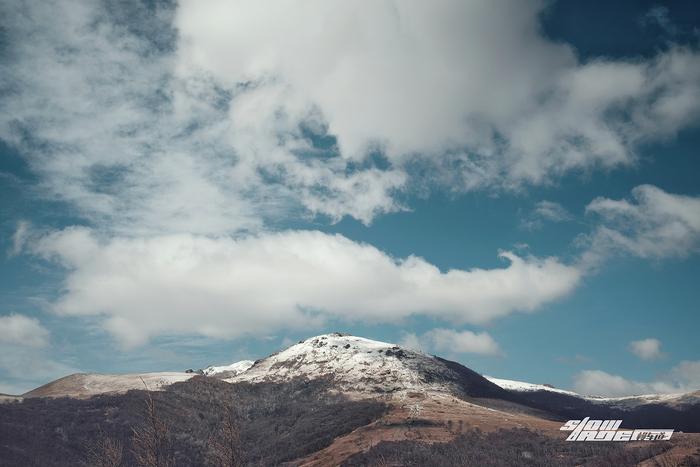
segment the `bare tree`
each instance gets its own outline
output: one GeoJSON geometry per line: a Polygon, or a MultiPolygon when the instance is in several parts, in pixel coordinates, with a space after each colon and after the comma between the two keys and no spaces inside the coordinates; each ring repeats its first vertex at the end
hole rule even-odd
{"type": "Polygon", "coordinates": [[[135,460],[138,466],[147,467],[171,467],[174,463],[169,428],[159,415],[156,409],[156,405],[146,384],[142,378],[142,381],[147,391],[147,397],[145,401],[145,419],[142,425],[138,427],[132,428],[132,438],[133,444],[132,451],[135,460]]]}
{"type": "Polygon", "coordinates": [[[87,464],[92,467],[118,467],[122,465],[123,455],[123,446],[120,440],[108,436],[102,432],[95,443],[87,447],[87,464]]]}
{"type": "Polygon", "coordinates": [[[233,406],[228,405],[224,411],[223,418],[216,432],[212,434],[209,439],[209,452],[212,463],[218,467],[238,467],[243,465],[239,423],[237,414],[233,406]]]}

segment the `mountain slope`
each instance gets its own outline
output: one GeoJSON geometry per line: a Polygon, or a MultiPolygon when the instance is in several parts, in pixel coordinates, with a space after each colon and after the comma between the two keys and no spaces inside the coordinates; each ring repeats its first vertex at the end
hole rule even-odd
{"type": "Polygon", "coordinates": [[[459,364],[387,343],[338,333],[333,333],[310,338],[257,362],[246,371],[225,380],[232,383],[243,382],[284,382],[294,378],[317,379],[327,379],[335,390],[361,394],[403,394],[419,392],[428,392],[470,397],[495,398],[517,401],[517,397],[469,369],[459,364]]]}
{"type": "Polygon", "coordinates": [[[594,419],[623,419],[623,427],[632,428],[673,428],[679,431],[700,433],[700,391],[682,394],[656,394],[611,398],[607,397],[585,396],[576,393],[547,386],[488,377],[488,379],[517,395],[529,406],[569,419],[581,418],[588,416],[594,419]]]}
{"type": "MultiPolygon", "coordinates": [[[[671,428],[700,432],[700,404],[686,404],[694,395],[674,399],[676,406],[659,405],[660,400],[636,406],[627,402],[624,411],[599,398],[589,398],[547,386],[492,378],[488,379],[461,364],[391,344],[335,333],[309,338],[264,359],[210,367],[196,373],[156,373],[141,375],[70,375],[26,393],[23,403],[0,404],[0,439],[13,440],[10,444],[0,442],[0,458],[14,456],[8,465],[24,465],[34,454],[37,438],[44,447],[42,465],[79,465],[85,444],[99,441],[98,426],[131,450],[131,430],[144,422],[144,399],[153,397],[176,442],[181,465],[205,465],[208,444],[228,406],[241,416],[241,434],[248,465],[293,465],[316,466],[340,465],[384,441],[398,443],[399,452],[424,449],[423,443],[444,443],[454,451],[466,450],[468,457],[478,453],[473,441],[485,440],[464,437],[475,431],[500,438],[507,432],[519,447],[516,455],[538,449],[546,439],[554,440],[549,454],[559,456],[571,452],[560,429],[563,420],[590,417],[596,419],[622,419],[629,428],[671,428]],[[145,387],[158,391],[146,396],[145,387]]],[[[678,442],[699,443],[698,435],[679,435],[668,448],[686,449],[678,442]]],[[[586,455],[598,460],[605,452],[586,447],[586,455]]],[[[574,458],[571,465],[583,464],[574,458]]]]}
{"type": "Polygon", "coordinates": [[[114,375],[77,373],[61,378],[26,393],[21,396],[25,398],[44,397],[67,397],[84,398],[102,394],[114,394],[123,393],[133,389],[139,389],[160,390],[174,383],[188,380],[193,377],[193,373],[165,372],[154,373],[114,375]]]}
{"type": "MultiPolygon", "coordinates": [[[[494,378],[486,378],[458,363],[386,343],[354,336],[333,333],[306,339],[286,349],[255,362],[247,360],[228,365],[207,367],[202,374],[231,383],[287,383],[294,380],[320,380],[330,390],[363,398],[381,398],[385,400],[401,401],[431,398],[455,398],[492,409],[528,415],[547,420],[589,417],[604,419],[624,419],[626,426],[668,427],[700,433],[700,393],[676,395],[653,395],[613,398],[585,396],[548,386],[494,378]]],[[[85,398],[101,394],[118,394],[134,389],[160,390],[174,383],[190,379],[194,373],[150,373],[146,374],[116,375],[74,374],[49,383],[25,394],[24,398],[47,397],[64,397],[85,398]]]]}
{"type": "Polygon", "coordinates": [[[623,410],[628,410],[646,404],[656,404],[672,406],[694,405],[700,403],[700,391],[685,393],[655,394],[646,394],[616,397],[606,397],[594,395],[582,395],[572,391],[564,390],[547,385],[530,383],[518,381],[496,378],[485,376],[488,380],[507,390],[523,394],[538,392],[562,394],[586,400],[592,403],[617,408],[623,410]]]}
{"type": "Polygon", "coordinates": [[[582,397],[580,395],[572,391],[563,390],[548,385],[540,384],[536,384],[512,380],[491,377],[489,376],[485,376],[486,379],[499,386],[507,390],[518,392],[546,391],[582,397]]]}
{"type": "Polygon", "coordinates": [[[248,370],[255,362],[251,360],[242,360],[229,365],[217,366],[210,366],[202,370],[202,374],[206,376],[216,376],[222,379],[235,376],[248,370]]]}

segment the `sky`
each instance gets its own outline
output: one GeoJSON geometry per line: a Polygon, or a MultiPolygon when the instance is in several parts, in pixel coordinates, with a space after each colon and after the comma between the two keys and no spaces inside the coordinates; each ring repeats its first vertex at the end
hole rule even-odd
{"type": "Polygon", "coordinates": [[[598,1],[292,1],[101,0],[0,2],[0,392],[18,394],[72,372],[114,373],[181,370],[262,357],[309,336],[336,331],[397,343],[455,360],[485,375],[554,385],[588,394],[616,396],[700,390],[699,300],[700,254],[700,9],[695,2],[598,1]]]}

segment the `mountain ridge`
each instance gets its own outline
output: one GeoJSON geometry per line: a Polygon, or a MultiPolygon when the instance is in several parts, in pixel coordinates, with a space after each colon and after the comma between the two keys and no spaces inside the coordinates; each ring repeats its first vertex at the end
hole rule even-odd
{"type": "Polygon", "coordinates": [[[324,377],[334,380],[340,390],[361,393],[383,393],[421,391],[444,392],[463,391],[464,377],[479,388],[471,388],[479,394],[498,394],[503,397],[500,389],[516,394],[553,393],[578,398],[593,403],[625,408],[648,404],[667,404],[700,403],[700,391],[674,394],[650,394],[613,397],[586,395],[550,386],[481,375],[461,364],[394,344],[341,333],[335,332],[310,337],[259,360],[243,360],[226,365],[209,366],[197,371],[120,374],[75,373],[50,382],[20,395],[5,395],[9,399],[20,397],[88,397],[99,394],[124,392],[133,389],[144,389],[144,382],[149,390],[160,390],[170,384],[188,380],[197,373],[223,380],[230,383],[272,381],[280,382],[293,377],[319,378],[324,377]],[[458,367],[461,372],[468,370],[461,378],[455,373],[458,367]]]}
{"type": "Polygon", "coordinates": [[[231,383],[244,382],[279,382],[298,377],[311,379],[329,378],[337,389],[342,391],[369,394],[385,394],[411,392],[431,392],[451,394],[456,393],[474,397],[499,396],[506,399],[511,398],[503,389],[462,365],[393,344],[340,333],[332,333],[311,337],[256,362],[247,370],[224,380],[231,383]]]}
{"type": "MultiPolygon", "coordinates": [[[[59,379],[0,405],[0,438],[13,439],[12,450],[0,444],[0,456],[14,456],[15,465],[24,465],[35,456],[37,438],[44,444],[43,465],[51,465],[57,451],[66,459],[54,465],[78,465],[84,457],[74,442],[95,443],[101,435],[92,428],[99,426],[126,446],[131,446],[133,429],[145,420],[144,401],[156,401],[177,442],[181,465],[203,465],[207,442],[226,410],[237,410],[249,465],[286,465],[313,466],[344,465],[351,456],[363,456],[372,446],[398,442],[401,449],[424,449],[423,444],[444,443],[447,449],[473,449],[470,443],[491,443],[479,433],[491,433],[499,439],[505,436],[529,452],[548,442],[551,456],[572,456],[571,449],[560,429],[565,420],[588,417],[601,420],[622,419],[624,428],[669,428],[692,433],[675,435],[669,453],[680,452],[700,439],[700,403],[672,407],[654,401],[617,407],[606,402],[589,400],[573,392],[542,385],[486,377],[456,362],[388,343],[337,333],[311,337],[262,359],[208,367],[197,371],[118,375],[73,374],[59,379]],[[66,437],[56,436],[56,428],[66,437]]],[[[581,449],[581,456],[605,456],[606,448],[596,453],[581,449]]],[[[636,451],[635,458],[645,459],[644,449],[636,451]]],[[[621,446],[617,455],[629,454],[621,446]]],[[[573,458],[570,465],[583,465],[573,458]]]]}

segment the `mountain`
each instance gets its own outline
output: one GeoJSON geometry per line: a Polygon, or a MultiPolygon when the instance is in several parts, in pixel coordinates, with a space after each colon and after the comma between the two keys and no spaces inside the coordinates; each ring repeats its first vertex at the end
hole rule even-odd
{"type": "Polygon", "coordinates": [[[134,429],[149,423],[148,404],[156,404],[161,423],[172,438],[174,465],[202,465],[210,463],[210,442],[228,410],[237,414],[244,465],[453,465],[460,459],[472,459],[475,465],[523,465],[523,459],[534,459],[532,465],[550,465],[550,459],[558,459],[556,465],[634,465],[646,459],[653,465],[696,465],[700,460],[693,446],[700,446],[700,434],[675,434],[672,443],[630,446],[565,442],[560,428],[566,419],[623,419],[623,425],[635,428],[672,428],[689,432],[700,432],[700,405],[697,394],[637,396],[628,398],[605,398],[584,396],[554,387],[483,376],[458,363],[388,343],[337,333],[311,337],[258,361],[245,360],[227,365],[210,366],[195,372],[116,375],[75,374],[59,379],[0,405],[0,465],[90,465],[85,446],[101,445],[105,436],[125,447],[123,465],[134,465],[134,429]]]}
{"type": "Polygon", "coordinates": [[[620,397],[607,397],[580,395],[574,392],[554,388],[550,386],[488,377],[490,381],[515,394],[519,395],[526,405],[569,419],[581,418],[588,416],[594,419],[623,419],[623,427],[668,428],[695,433],[700,432],[700,391],[678,394],[651,394],[620,397]]]}
{"type": "Polygon", "coordinates": [[[686,405],[692,405],[700,403],[700,391],[685,393],[657,394],[646,394],[616,397],[606,397],[594,395],[582,395],[575,392],[556,388],[550,385],[542,384],[535,384],[524,382],[490,377],[486,376],[488,380],[507,390],[526,395],[533,392],[554,393],[566,395],[585,400],[595,404],[617,408],[623,410],[627,410],[647,404],[658,404],[678,407],[686,405]]]}
{"type": "Polygon", "coordinates": [[[1,393],[0,394],[0,403],[17,402],[22,400],[21,396],[12,395],[1,393]]]}
{"type": "Polygon", "coordinates": [[[222,378],[227,382],[234,383],[284,382],[296,378],[328,380],[334,389],[348,393],[371,395],[405,394],[412,393],[436,393],[464,397],[498,398],[517,401],[517,397],[473,371],[459,364],[387,343],[339,333],[332,333],[306,339],[284,350],[256,362],[246,370],[235,376],[222,378]]]}
{"type": "Polygon", "coordinates": [[[503,408],[505,403],[511,404],[508,409],[546,419],[573,419],[587,416],[603,419],[622,419],[625,427],[662,428],[672,427],[689,432],[700,432],[700,392],[683,394],[656,394],[613,398],[583,395],[545,385],[482,376],[460,364],[388,343],[337,333],[332,333],[306,339],[282,351],[256,362],[246,371],[222,379],[231,383],[285,382],[294,378],[315,379],[327,379],[336,390],[362,397],[377,396],[400,398],[412,394],[453,396],[469,402],[476,398],[482,406],[503,408]]]}
{"type": "Polygon", "coordinates": [[[30,391],[21,396],[25,398],[48,397],[67,397],[84,398],[102,394],[116,394],[134,390],[146,389],[151,390],[160,390],[174,383],[189,380],[194,374],[182,372],[160,372],[158,373],[130,374],[115,375],[76,373],[59,379],[30,391]]]}
{"type": "MultiPolygon", "coordinates": [[[[438,394],[466,398],[478,398],[505,401],[534,409],[542,410],[556,417],[574,416],[587,410],[597,414],[624,414],[665,412],[663,420],[683,418],[685,413],[700,407],[700,391],[683,394],[654,394],[611,398],[584,395],[542,384],[536,384],[481,375],[460,364],[388,343],[340,333],[330,333],[309,338],[260,360],[245,360],[226,365],[210,366],[196,372],[208,377],[214,377],[233,384],[245,382],[254,384],[264,382],[283,383],[293,379],[324,380],[335,390],[361,397],[380,396],[405,397],[409,394],[438,394]]],[[[160,390],[174,383],[185,381],[193,377],[196,373],[189,371],[115,375],[78,373],[61,378],[26,393],[21,397],[89,397],[101,394],[118,394],[140,389],[160,390]]],[[[700,422],[689,425],[683,422],[682,427],[700,431],[700,422]]],[[[17,396],[6,396],[2,400],[15,400],[17,396]]]]}
{"type": "Polygon", "coordinates": [[[232,364],[220,366],[210,366],[202,370],[202,374],[206,376],[216,376],[223,379],[224,378],[236,376],[241,373],[247,371],[255,362],[251,360],[241,360],[243,361],[236,362],[232,364]]]}
{"type": "Polygon", "coordinates": [[[583,397],[572,391],[562,390],[546,384],[536,384],[525,382],[504,379],[485,376],[486,379],[506,390],[517,392],[526,393],[536,391],[544,391],[572,395],[572,396],[583,397]]]}

